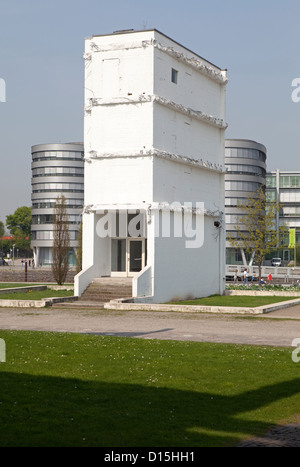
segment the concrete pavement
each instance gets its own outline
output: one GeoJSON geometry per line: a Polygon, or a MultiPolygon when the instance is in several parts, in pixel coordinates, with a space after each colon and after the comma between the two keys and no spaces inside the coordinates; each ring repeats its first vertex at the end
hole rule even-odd
{"type": "Polygon", "coordinates": [[[280,425],[269,431],[265,436],[261,437],[255,437],[241,443],[236,447],[300,447],[300,423],[291,423],[286,425],[280,425]]]}
{"type": "Polygon", "coordinates": [[[185,340],[205,342],[281,346],[291,347],[294,338],[300,338],[300,306],[279,310],[263,315],[230,315],[198,313],[143,311],[125,311],[81,308],[77,306],[73,308],[60,306],[41,309],[0,308],[0,329],[31,330],[61,332],[92,333],[103,335],[112,335],[128,337],[135,337],[148,339],[185,340]]]}

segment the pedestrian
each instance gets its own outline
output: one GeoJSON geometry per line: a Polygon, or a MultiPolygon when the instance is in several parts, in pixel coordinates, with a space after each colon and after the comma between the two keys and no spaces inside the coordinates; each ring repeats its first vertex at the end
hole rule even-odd
{"type": "Polygon", "coordinates": [[[237,275],[238,271],[237,268],[234,272],[234,284],[237,284],[238,280],[237,275]]]}
{"type": "Polygon", "coordinates": [[[272,277],[271,273],[269,273],[268,278],[268,283],[271,284],[272,277]]]}
{"type": "Polygon", "coordinates": [[[243,277],[244,275],[244,280],[243,285],[246,285],[247,287],[249,286],[248,279],[248,272],[246,268],[244,271],[243,277]]]}

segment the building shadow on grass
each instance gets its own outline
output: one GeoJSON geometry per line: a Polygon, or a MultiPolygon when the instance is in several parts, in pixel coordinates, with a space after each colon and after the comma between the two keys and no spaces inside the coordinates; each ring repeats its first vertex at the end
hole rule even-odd
{"type": "Polygon", "coordinates": [[[150,331],[145,332],[131,331],[125,331],[121,332],[121,331],[100,332],[87,332],[86,334],[90,335],[107,336],[129,337],[141,337],[149,335],[162,333],[166,332],[171,331],[174,329],[172,328],[163,328],[165,329],[161,329],[150,331]]]}
{"type": "Polygon", "coordinates": [[[0,399],[0,446],[44,446],[153,447],[161,447],[236,446],[241,440],[241,433],[247,437],[266,432],[271,426],[246,415],[246,413],[300,393],[300,379],[295,379],[264,387],[234,396],[227,397],[214,394],[140,385],[121,384],[87,381],[1,372],[0,377],[1,394],[0,399]]]}

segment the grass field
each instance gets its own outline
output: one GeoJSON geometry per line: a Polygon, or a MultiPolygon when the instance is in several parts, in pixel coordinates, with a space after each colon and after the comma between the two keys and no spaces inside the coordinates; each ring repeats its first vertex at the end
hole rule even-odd
{"type": "Polygon", "coordinates": [[[21,331],[0,331],[0,338],[6,341],[6,363],[0,363],[0,446],[47,446],[162,447],[233,446],[245,438],[262,433],[283,420],[289,420],[300,411],[300,365],[293,362],[291,356],[292,349],[267,347],[123,338],[109,336],[21,331]]]}
{"type": "Polygon", "coordinates": [[[291,297],[269,296],[242,296],[236,295],[228,296],[214,295],[204,298],[176,302],[172,302],[172,304],[202,305],[213,306],[243,307],[257,307],[261,306],[275,303],[283,301],[292,300],[300,297],[298,296],[291,297]]]}
{"type": "Polygon", "coordinates": [[[40,300],[44,298],[73,296],[74,291],[65,289],[61,290],[55,290],[47,289],[42,291],[35,291],[35,290],[27,292],[18,292],[4,293],[0,295],[0,307],[1,305],[1,300],[40,300]]]}

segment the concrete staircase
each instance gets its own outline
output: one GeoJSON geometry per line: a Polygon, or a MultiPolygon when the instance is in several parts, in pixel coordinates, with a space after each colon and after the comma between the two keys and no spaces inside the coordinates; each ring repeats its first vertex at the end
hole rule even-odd
{"type": "Polygon", "coordinates": [[[123,278],[103,277],[101,278],[96,278],[88,287],[78,300],[79,304],[81,302],[104,303],[114,299],[125,298],[132,298],[132,278],[123,278]]]}

